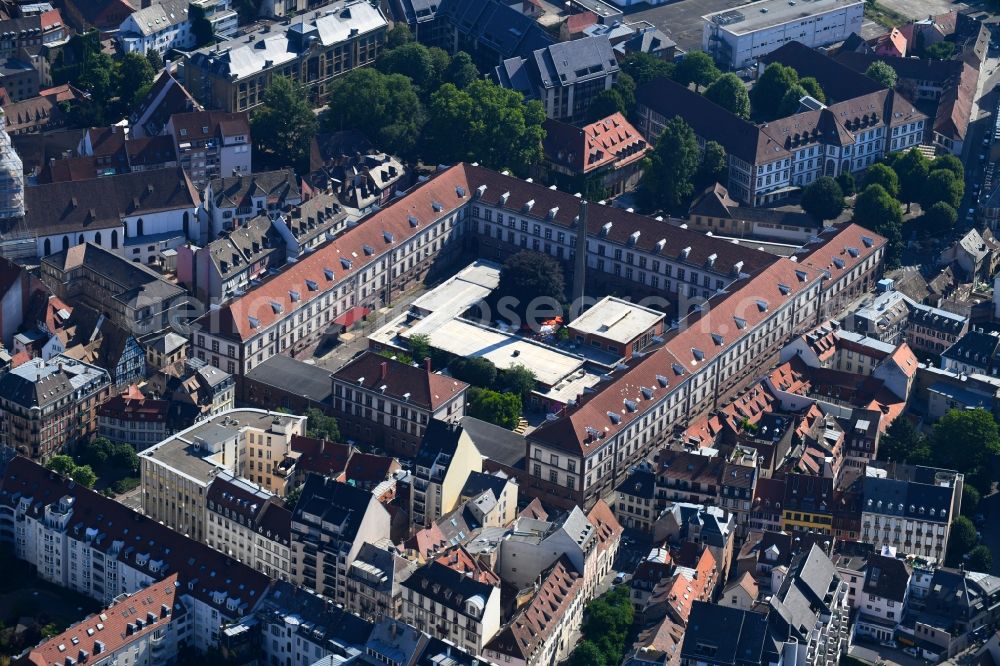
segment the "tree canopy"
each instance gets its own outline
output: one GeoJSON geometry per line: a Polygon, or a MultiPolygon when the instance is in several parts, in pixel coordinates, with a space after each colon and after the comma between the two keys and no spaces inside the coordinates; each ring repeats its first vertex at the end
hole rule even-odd
{"type": "Polygon", "coordinates": [[[617,112],[626,112],[625,104],[619,92],[612,88],[607,90],[602,91],[596,95],[587,110],[586,117],[587,122],[594,122],[602,119],[617,112]]]}
{"type": "Polygon", "coordinates": [[[798,84],[798,73],[791,67],[776,62],[769,64],[760,76],[749,94],[754,115],[766,121],[778,117],[781,104],[789,90],[798,84]]]}
{"type": "Polygon", "coordinates": [[[521,94],[480,78],[463,90],[448,82],[431,94],[424,146],[428,157],[439,163],[451,163],[471,159],[493,169],[508,168],[518,173],[526,173],[529,166],[540,161],[542,157],[542,142],[545,133],[542,125],[546,118],[543,106],[537,101],[525,102],[521,94]]]}
{"type": "Polygon", "coordinates": [[[887,267],[893,268],[899,265],[902,249],[902,210],[899,202],[895,199],[879,184],[868,185],[857,197],[854,204],[853,219],[856,223],[887,237],[886,263],[887,267]]]}
{"type": "Polygon", "coordinates": [[[697,188],[702,189],[717,182],[725,182],[728,166],[726,153],[724,147],[716,141],[707,141],[702,152],[701,161],[697,174],[697,188]]]}
{"type": "Polygon", "coordinates": [[[738,116],[745,119],[749,119],[751,110],[749,93],[740,78],[732,73],[726,73],[715,80],[705,91],[704,96],[708,99],[738,116]]]}
{"type": "Polygon", "coordinates": [[[570,666],[616,666],[622,662],[627,646],[627,640],[634,618],[634,609],[630,600],[628,586],[621,586],[613,588],[587,605],[582,630],[585,638],[578,643],[570,658],[570,666]]]}
{"type": "Polygon", "coordinates": [[[929,169],[932,171],[940,169],[946,169],[953,173],[956,179],[963,180],[965,177],[965,171],[964,166],[960,159],[954,155],[949,154],[935,157],[929,164],[929,169]]]}
{"type": "Polygon", "coordinates": [[[492,361],[484,357],[459,357],[452,360],[448,367],[452,377],[471,385],[486,388],[491,388],[495,386],[498,372],[492,361]]]}
{"type": "Polygon", "coordinates": [[[509,429],[515,428],[521,416],[522,410],[521,396],[514,393],[501,393],[495,390],[473,387],[469,391],[469,414],[475,418],[509,429]]]}
{"type": "Polygon", "coordinates": [[[45,467],[88,488],[92,488],[97,481],[97,477],[92,468],[88,465],[79,465],[68,455],[60,454],[52,457],[45,465],[45,467]]]}
{"type": "Polygon", "coordinates": [[[551,311],[560,307],[565,298],[565,281],[561,264],[550,255],[529,250],[523,250],[510,256],[505,260],[500,276],[498,287],[495,293],[500,312],[500,316],[506,318],[508,312],[519,318],[521,323],[532,325],[541,323],[529,320],[537,317],[550,318],[562,313],[551,311]]]}
{"type": "Polygon", "coordinates": [[[445,81],[453,84],[460,89],[466,88],[474,81],[480,78],[480,74],[471,57],[467,52],[459,51],[452,58],[444,74],[445,81]]]}
{"type": "Polygon", "coordinates": [[[900,185],[900,191],[899,196],[901,201],[907,204],[907,211],[910,204],[920,200],[922,191],[929,172],[929,160],[919,151],[914,148],[902,154],[898,153],[890,156],[889,164],[896,172],[899,177],[900,185]]]}
{"type": "Polygon", "coordinates": [[[537,380],[534,372],[523,364],[515,364],[500,373],[500,383],[506,391],[522,396],[522,400],[526,400],[530,394],[536,387],[537,380]]]}
{"type": "Polygon", "coordinates": [[[927,438],[917,429],[909,418],[899,417],[894,420],[879,443],[877,460],[899,462],[904,462],[914,465],[927,465],[931,463],[931,450],[927,438]]]}
{"type": "Polygon", "coordinates": [[[840,186],[832,177],[824,176],[817,179],[804,189],[801,200],[801,205],[804,211],[818,220],[828,220],[837,218],[842,212],[845,206],[844,196],[840,186]]]}
{"type": "Polygon", "coordinates": [[[648,165],[639,189],[640,200],[648,207],[674,209],[687,201],[694,189],[694,179],[701,161],[697,139],[691,127],[680,117],[674,117],[668,121],[651,154],[648,165]]]}
{"type": "Polygon", "coordinates": [[[620,64],[621,71],[629,75],[638,86],[657,78],[673,78],[676,66],[671,62],[666,61],[644,52],[635,52],[626,56],[620,64]]]}
{"type": "Polygon", "coordinates": [[[674,74],[674,79],[683,85],[694,84],[697,90],[712,83],[721,76],[721,72],[716,66],[711,56],[702,51],[687,52],[677,65],[674,74]]]}
{"type": "Polygon", "coordinates": [[[339,78],[331,89],[329,109],[323,116],[323,130],[330,132],[348,128],[357,128],[385,150],[408,158],[414,156],[424,123],[424,112],[416,91],[410,79],[402,74],[385,74],[373,68],[358,68],[339,78]]]}
{"type": "Polygon", "coordinates": [[[932,445],[935,461],[939,466],[961,472],[968,478],[976,475],[992,456],[1000,453],[1000,429],[991,413],[981,408],[969,410],[952,409],[934,424],[932,438],[932,445]]]}
{"type": "Polygon", "coordinates": [[[956,177],[950,169],[942,168],[931,170],[922,189],[919,201],[923,208],[928,208],[939,202],[944,202],[954,208],[960,206],[964,193],[964,181],[956,177]]]}
{"type": "Polygon", "coordinates": [[[265,90],[262,105],[255,110],[251,117],[251,127],[254,139],[255,147],[269,154],[272,160],[303,167],[310,143],[317,130],[317,120],[307,99],[305,89],[287,77],[276,76],[265,90]]]}
{"type": "Polygon", "coordinates": [[[394,48],[384,50],[376,62],[376,68],[386,74],[401,74],[409,78],[414,85],[426,96],[439,86],[450,64],[450,57],[441,49],[428,47],[418,42],[411,41],[394,48]]]}
{"type": "Polygon", "coordinates": [[[897,73],[893,67],[884,61],[879,60],[872,63],[866,70],[865,75],[873,79],[887,88],[894,89],[898,79],[897,73]]]}
{"type": "Polygon", "coordinates": [[[942,200],[931,205],[923,214],[921,219],[921,223],[924,233],[931,235],[942,237],[946,237],[954,228],[958,219],[958,214],[955,208],[942,200]]]}
{"type": "Polygon", "coordinates": [[[807,94],[822,103],[826,103],[826,98],[825,93],[818,81],[815,77],[804,77],[799,80],[799,85],[804,89],[807,94]]]}
{"type": "Polygon", "coordinates": [[[956,567],[963,562],[963,556],[971,551],[977,545],[977,536],[975,527],[969,518],[959,515],[952,520],[946,556],[946,565],[956,567]]]}
{"type": "Polygon", "coordinates": [[[877,184],[881,185],[889,194],[895,198],[899,196],[900,187],[899,178],[895,171],[885,164],[877,163],[870,166],[866,172],[864,182],[866,186],[877,184]]]}
{"type": "Polygon", "coordinates": [[[337,420],[333,417],[328,416],[316,408],[311,408],[306,412],[307,420],[307,435],[310,437],[336,442],[340,442],[341,436],[337,420]]]}

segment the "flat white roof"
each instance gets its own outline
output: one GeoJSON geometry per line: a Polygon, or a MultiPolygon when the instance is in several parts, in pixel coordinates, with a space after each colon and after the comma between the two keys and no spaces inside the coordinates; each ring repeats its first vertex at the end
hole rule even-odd
{"type": "Polygon", "coordinates": [[[632,341],[655,325],[665,317],[664,313],[614,297],[608,296],[592,306],[569,324],[569,329],[585,334],[592,334],[624,345],[632,341]]]}
{"type": "Polygon", "coordinates": [[[452,317],[459,316],[470,307],[490,294],[499,285],[500,266],[487,261],[478,261],[471,264],[439,286],[417,298],[410,307],[423,313],[439,313],[452,317]]]}
{"type": "Polygon", "coordinates": [[[561,380],[547,391],[534,391],[538,396],[565,405],[571,400],[575,400],[601,382],[601,376],[587,371],[582,368],[561,380]]]}
{"type": "Polygon", "coordinates": [[[722,29],[735,35],[740,35],[834,11],[857,5],[863,5],[863,0],[757,0],[759,1],[705,15],[701,18],[706,22],[715,23],[722,29]]]}
{"type": "Polygon", "coordinates": [[[501,371],[517,365],[523,365],[533,371],[537,380],[548,386],[554,385],[583,366],[583,360],[524,338],[504,333],[497,330],[476,325],[461,319],[431,322],[431,327],[426,319],[399,335],[406,338],[419,333],[429,336],[431,346],[458,356],[487,358],[501,371]]]}

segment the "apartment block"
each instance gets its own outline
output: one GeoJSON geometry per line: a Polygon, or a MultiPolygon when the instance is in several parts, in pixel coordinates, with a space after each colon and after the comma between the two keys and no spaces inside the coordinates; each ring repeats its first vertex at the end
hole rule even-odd
{"type": "Polygon", "coordinates": [[[350,0],[331,4],[278,23],[268,24],[242,36],[185,54],[184,84],[200,102],[209,108],[219,108],[226,112],[249,111],[262,103],[264,92],[275,76],[286,76],[306,87],[312,106],[321,106],[326,102],[333,82],[337,77],[356,68],[373,64],[385,40],[388,22],[378,7],[361,0],[350,0]]]}
{"type": "Polygon", "coordinates": [[[5,445],[22,455],[43,463],[53,456],[62,453],[79,443],[89,441],[97,432],[97,408],[111,396],[111,381],[108,372],[102,368],[60,355],[46,361],[39,358],[32,359],[10,370],[0,378],[0,416],[5,445]]]}
{"type": "Polygon", "coordinates": [[[282,498],[289,488],[289,471],[293,465],[290,443],[292,436],[304,434],[306,417],[253,409],[234,409],[200,422],[180,432],[140,453],[143,512],[149,517],[198,541],[206,542],[206,511],[209,486],[220,473],[227,471],[234,476],[249,480],[282,498]]]}

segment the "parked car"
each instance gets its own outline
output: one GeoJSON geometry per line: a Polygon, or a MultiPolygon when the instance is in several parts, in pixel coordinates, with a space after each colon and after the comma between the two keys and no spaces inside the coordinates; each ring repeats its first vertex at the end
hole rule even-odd
{"type": "Polygon", "coordinates": [[[883,647],[894,649],[898,649],[898,643],[894,640],[888,640],[884,641],[881,641],[880,644],[883,647]]]}
{"type": "Polygon", "coordinates": [[[918,655],[918,648],[915,646],[911,646],[904,648],[904,652],[909,655],[916,658],[918,655]]]}
{"type": "Polygon", "coordinates": [[[626,572],[618,572],[615,577],[613,581],[613,585],[618,585],[624,582],[626,577],[626,572]]]}

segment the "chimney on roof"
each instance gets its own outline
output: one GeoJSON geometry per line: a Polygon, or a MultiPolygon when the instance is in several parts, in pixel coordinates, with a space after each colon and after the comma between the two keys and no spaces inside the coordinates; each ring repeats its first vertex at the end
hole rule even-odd
{"type": "Polygon", "coordinates": [[[425,368],[425,369],[428,374],[432,372],[432,365],[431,358],[426,356],[423,360],[425,368]]]}
{"type": "Polygon", "coordinates": [[[387,361],[382,361],[380,364],[380,380],[385,380],[388,372],[388,365],[387,361]]]}

